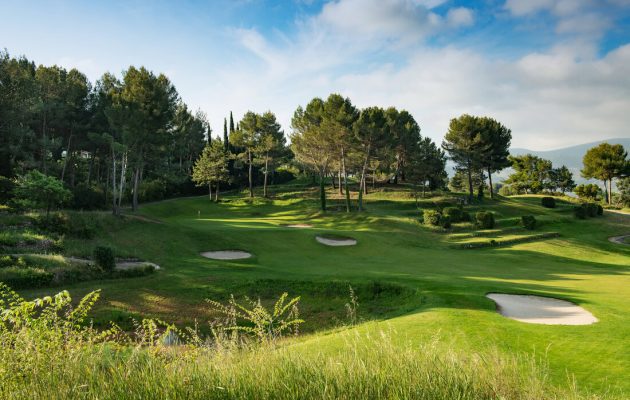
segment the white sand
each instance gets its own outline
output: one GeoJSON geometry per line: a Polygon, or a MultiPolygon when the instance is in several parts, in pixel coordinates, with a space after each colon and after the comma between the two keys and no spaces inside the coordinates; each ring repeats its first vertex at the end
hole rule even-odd
{"type": "Polygon", "coordinates": [[[627,237],[630,237],[630,235],[621,235],[623,236],[619,236],[611,237],[608,239],[609,241],[617,244],[627,245],[629,244],[624,241],[627,237]]]}
{"type": "Polygon", "coordinates": [[[253,256],[249,253],[244,251],[236,250],[225,250],[223,251],[213,251],[205,252],[201,253],[202,256],[207,258],[219,260],[228,260],[245,259],[253,256]]]}
{"type": "Polygon", "coordinates": [[[312,225],[308,224],[289,224],[291,225],[286,225],[286,227],[293,228],[312,228],[312,225]]]}
{"type": "Polygon", "coordinates": [[[357,244],[357,240],[349,238],[345,239],[335,239],[318,236],[316,236],[316,240],[320,243],[330,246],[352,246],[357,244]]]}
{"type": "Polygon", "coordinates": [[[591,313],[576,304],[563,300],[538,296],[528,295],[518,295],[494,293],[490,293],[485,296],[496,302],[497,306],[497,311],[506,317],[519,321],[529,323],[551,325],[586,325],[594,323],[598,321],[591,313]]]}
{"type": "Polygon", "coordinates": [[[155,270],[159,270],[160,266],[154,263],[143,261],[119,261],[121,262],[116,262],[116,269],[121,270],[125,270],[132,269],[148,265],[152,266],[155,270]]]}

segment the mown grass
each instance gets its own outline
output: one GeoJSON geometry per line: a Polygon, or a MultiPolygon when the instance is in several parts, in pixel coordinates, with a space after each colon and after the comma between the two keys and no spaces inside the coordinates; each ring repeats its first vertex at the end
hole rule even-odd
{"type": "MultiPolygon", "coordinates": [[[[79,294],[102,287],[104,303],[94,311],[97,324],[103,324],[108,320],[127,321],[129,316],[154,316],[183,325],[214,317],[203,304],[204,298],[225,298],[231,293],[240,298],[260,296],[264,302],[287,290],[292,295],[302,295],[303,317],[309,322],[304,331],[316,337],[318,350],[340,349],[337,328],[344,317],[343,307],[347,284],[357,288],[368,287],[371,282],[399,287],[402,295],[389,292],[373,299],[359,292],[359,315],[378,331],[391,327],[400,337],[391,338],[396,344],[425,343],[439,331],[444,340],[443,350],[484,355],[495,351],[508,357],[545,355],[549,368],[547,377],[553,385],[567,386],[567,375],[575,376],[578,390],[606,394],[610,387],[617,394],[630,390],[626,377],[630,371],[629,320],[630,248],[608,242],[607,237],[628,233],[628,217],[606,212],[604,217],[578,221],[571,216],[571,202],[560,202],[556,209],[541,208],[539,196],[501,198],[466,208],[472,213],[484,210],[496,213],[499,238],[517,224],[522,215],[535,215],[542,225],[531,233],[560,232],[560,238],[486,249],[464,250],[450,248],[457,234],[475,233],[470,226],[454,232],[436,232],[418,223],[419,210],[454,200],[452,195],[415,199],[412,189],[385,188],[366,195],[367,212],[347,214],[341,211],[318,212],[316,191],[304,186],[274,187],[271,199],[246,200],[241,193],[230,194],[219,204],[209,202],[206,197],[172,200],[141,207],[141,215],[151,220],[103,218],[103,230],[92,240],[65,238],[66,254],[88,256],[95,245],[110,245],[120,254],[157,263],[163,268],[152,276],[121,281],[82,282],[68,287],[79,294]],[[506,319],[495,313],[495,304],[484,296],[489,292],[529,293],[571,300],[592,312],[601,321],[593,325],[575,327],[530,325],[506,319]],[[233,261],[212,261],[199,256],[201,251],[241,248],[254,254],[252,259],[233,261]],[[358,245],[334,249],[316,244],[315,236],[324,233],[357,238],[358,245]],[[284,224],[312,223],[313,229],[286,228],[284,224]]],[[[341,208],[344,198],[331,192],[331,206],[341,208]]],[[[46,295],[50,290],[32,290],[28,296],[46,295]]]]}

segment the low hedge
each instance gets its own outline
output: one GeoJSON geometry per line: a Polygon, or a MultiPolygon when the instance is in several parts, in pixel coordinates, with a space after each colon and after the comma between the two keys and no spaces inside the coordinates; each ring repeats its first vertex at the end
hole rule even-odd
{"type": "Polygon", "coordinates": [[[477,212],[475,216],[476,224],[476,225],[482,229],[493,229],[495,226],[495,221],[494,214],[491,212],[477,212]]]}
{"type": "Polygon", "coordinates": [[[450,218],[451,222],[458,222],[462,221],[462,216],[463,212],[460,208],[456,207],[447,207],[443,209],[442,214],[445,216],[450,218]]]}
{"type": "Polygon", "coordinates": [[[438,226],[440,225],[440,221],[441,215],[438,211],[434,210],[424,210],[423,215],[423,221],[425,225],[438,226]]]}
{"type": "Polygon", "coordinates": [[[556,199],[553,197],[546,196],[541,199],[541,203],[543,207],[548,208],[555,208],[556,206],[556,199]]]}
{"type": "Polygon", "coordinates": [[[532,230],[536,228],[537,222],[534,216],[532,215],[525,215],[521,217],[521,222],[524,228],[530,230],[532,230]]]}

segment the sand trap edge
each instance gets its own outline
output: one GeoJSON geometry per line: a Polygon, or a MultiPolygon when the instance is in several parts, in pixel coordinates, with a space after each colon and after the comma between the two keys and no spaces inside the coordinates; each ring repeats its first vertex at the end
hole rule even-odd
{"type": "Polygon", "coordinates": [[[590,325],[599,321],[594,315],[587,310],[576,304],[566,300],[549,297],[526,294],[520,294],[489,292],[484,296],[495,303],[497,312],[504,317],[521,322],[533,324],[550,325],[590,325]]]}
{"type": "Polygon", "coordinates": [[[623,240],[629,237],[630,237],[630,235],[619,235],[621,236],[617,236],[609,237],[608,240],[613,243],[617,244],[626,245],[630,245],[623,240]]]}
{"type": "Polygon", "coordinates": [[[353,246],[357,244],[357,240],[352,238],[338,239],[328,238],[321,236],[316,236],[316,241],[322,244],[329,246],[337,247],[344,246],[353,246]]]}
{"type": "Polygon", "coordinates": [[[220,251],[210,251],[199,253],[203,257],[215,260],[231,260],[248,259],[254,256],[250,253],[245,251],[239,250],[222,250],[220,251]]]}

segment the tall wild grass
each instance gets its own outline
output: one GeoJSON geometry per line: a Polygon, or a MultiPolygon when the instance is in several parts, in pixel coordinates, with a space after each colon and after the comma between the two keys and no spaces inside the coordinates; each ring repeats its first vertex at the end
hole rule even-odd
{"type": "MultiPolygon", "coordinates": [[[[286,301],[286,295],[269,311],[261,309],[259,302],[248,308],[229,303],[224,310],[229,319],[246,319],[252,312],[259,323],[248,326],[270,332],[271,336],[258,340],[259,332],[254,332],[252,341],[235,340],[234,336],[218,333],[210,338],[201,338],[195,329],[180,330],[164,322],[150,319],[139,321],[135,332],[122,332],[114,325],[107,331],[99,331],[89,326],[88,313],[98,298],[98,292],[90,293],[75,306],[67,292],[32,301],[26,301],[0,283],[0,398],[5,399],[416,399],[575,399],[582,398],[571,384],[561,390],[548,382],[546,369],[529,357],[507,357],[498,353],[480,354],[463,354],[446,350],[435,342],[401,345],[392,330],[363,335],[354,330],[345,330],[342,346],[327,346],[321,337],[300,338],[281,336],[280,326],[296,327],[296,301],[286,301]],[[267,325],[267,315],[273,320],[273,326],[267,325]]],[[[219,325],[215,332],[239,332],[226,325],[219,325]]]]}

